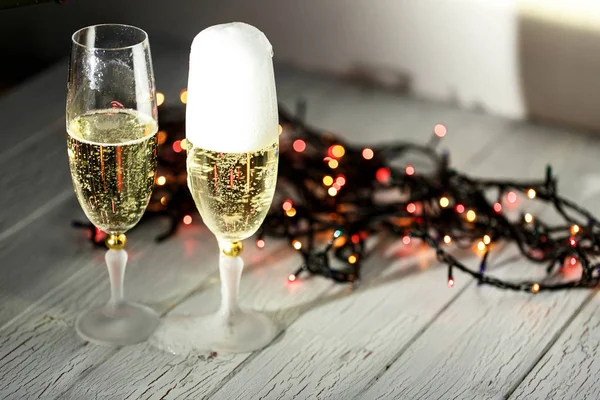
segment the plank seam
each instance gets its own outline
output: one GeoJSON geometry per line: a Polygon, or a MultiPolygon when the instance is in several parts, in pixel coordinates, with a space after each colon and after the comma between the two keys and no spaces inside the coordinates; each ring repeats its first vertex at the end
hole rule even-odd
{"type": "Polygon", "coordinates": [[[538,356],[519,380],[512,386],[503,398],[509,399],[535,368],[547,353],[551,349],[566,330],[597,294],[599,290],[595,288],[584,300],[581,304],[554,335],[544,348],[542,350],[538,356]]]}
{"type": "Polygon", "coordinates": [[[54,208],[66,201],[73,192],[71,188],[62,192],[45,204],[32,212],[27,216],[18,222],[2,231],[0,234],[0,242],[8,238],[27,226],[31,223],[45,214],[54,208]]]}

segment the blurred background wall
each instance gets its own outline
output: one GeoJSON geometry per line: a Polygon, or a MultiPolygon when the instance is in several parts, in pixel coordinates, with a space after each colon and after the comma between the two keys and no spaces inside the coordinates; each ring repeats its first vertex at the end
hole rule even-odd
{"type": "Polygon", "coordinates": [[[517,119],[526,118],[556,122],[600,131],[600,38],[600,0],[338,0],[255,0],[205,1],[195,0],[69,0],[66,5],[47,4],[0,11],[0,85],[8,86],[31,75],[68,54],[71,33],[82,26],[105,22],[118,22],[136,25],[149,32],[155,56],[161,49],[179,47],[186,52],[195,34],[209,25],[237,20],[248,22],[264,31],[273,44],[277,61],[385,86],[411,95],[517,119]]]}

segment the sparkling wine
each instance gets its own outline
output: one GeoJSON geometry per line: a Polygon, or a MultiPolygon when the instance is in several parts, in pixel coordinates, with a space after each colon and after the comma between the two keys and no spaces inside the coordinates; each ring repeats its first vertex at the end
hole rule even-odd
{"type": "Polygon", "coordinates": [[[72,120],[68,127],[68,152],[72,179],[77,197],[86,215],[95,226],[108,233],[122,233],[133,227],[141,218],[150,198],[156,171],[156,139],[157,123],[152,119],[134,111],[109,109],[84,114],[72,120]]]}
{"type": "Polygon", "coordinates": [[[258,151],[239,153],[228,153],[205,150],[194,146],[189,152],[187,161],[188,185],[205,224],[220,240],[237,241],[247,238],[256,232],[264,220],[272,201],[276,185],[279,144],[275,142],[258,151]]]}

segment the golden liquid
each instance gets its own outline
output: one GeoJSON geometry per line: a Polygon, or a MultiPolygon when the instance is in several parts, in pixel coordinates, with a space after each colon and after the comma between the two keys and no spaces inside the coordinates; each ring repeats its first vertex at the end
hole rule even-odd
{"type": "Polygon", "coordinates": [[[247,238],[256,232],[262,223],[268,211],[273,198],[276,184],[278,160],[278,143],[276,142],[258,151],[246,153],[224,153],[205,150],[193,147],[189,152],[187,160],[188,184],[193,197],[204,222],[207,226],[220,240],[237,241],[247,238]]]}
{"type": "Polygon", "coordinates": [[[150,198],[156,171],[156,137],[157,125],[155,121],[131,111],[109,109],[81,115],[70,123],[68,129],[68,152],[72,179],[77,197],[86,215],[95,226],[108,233],[124,233],[135,225],[141,218],[150,198]]]}

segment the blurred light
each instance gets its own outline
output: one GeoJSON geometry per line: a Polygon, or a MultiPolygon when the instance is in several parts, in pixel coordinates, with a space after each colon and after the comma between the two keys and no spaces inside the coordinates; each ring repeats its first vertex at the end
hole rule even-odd
{"type": "Polygon", "coordinates": [[[575,224],[571,226],[570,230],[572,235],[574,235],[580,232],[580,227],[576,224],[575,224]]]}
{"type": "Polygon", "coordinates": [[[502,211],[502,207],[501,203],[497,202],[495,204],[494,202],[493,208],[496,213],[500,213],[502,211]]]}
{"type": "Polygon", "coordinates": [[[378,182],[384,183],[388,182],[391,176],[391,172],[388,168],[382,167],[377,170],[376,174],[376,178],[378,182]]]}
{"type": "Polygon", "coordinates": [[[403,244],[408,245],[411,243],[411,239],[410,236],[406,235],[404,236],[403,236],[402,240],[403,244]]]}
{"type": "Polygon", "coordinates": [[[189,215],[185,215],[183,219],[183,223],[186,225],[190,225],[192,222],[192,217],[189,215]]]}
{"type": "Polygon", "coordinates": [[[514,192],[512,191],[507,194],[507,201],[512,204],[515,204],[517,201],[517,194],[514,192]]]}
{"type": "Polygon", "coordinates": [[[328,166],[332,169],[333,169],[337,168],[339,164],[337,160],[333,159],[332,159],[328,161],[328,166]]]}
{"type": "Polygon", "coordinates": [[[306,148],[306,144],[302,139],[298,139],[293,142],[293,149],[297,152],[303,152],[306,148]]]}
{"type": "Polygon", "coordinates": [[[531,291],[534,293],[538,293],[540,289],[540,285],[538,283],[534,283],[531,288],[531,291]]]}
{"type": "Polygon", "coordinates": [[[483,241],[479,241],[477,244],[477,249],[480,251],[484,251],[486,247],[485,243],[483,241]]]}
{"type": "Polygon", "coordinates": [[[162,205],[166,205],[167,203],[167,199],[164,195],[162,198],[161,196],[160,202],[162,205]]]}
{"type": "Polygon", "coordinates": [[[440,198],[439,203],[442,208],[445,208],[449,206],[450,202],[448,198],[444,196],[440,198]]]}
{"type": "Polygon", "coordinates": [[[536,191],[532,188],[528,190],[527,193],[528,198],[533,199],[536,197],[536,191]]]}
{"type": "Polygon", "coordinates": [[[374,154],[373,150],[369,148],[366,148],[362,150],[362,155],[364,159],[369,160],[373,158],[374,154]]]}
{"type": "Polygon", "coordinates": [[[180,143],[181,147],[183,150],[187,150],[191,149],[190,142],[185,138],[183,139],[182,139],[180,143]]]}
{"type": "Polygon", "coordinates": [[[336,188],[332,187],[331,186],[328,190],[328,194],[333,197],[337,195],[337,191],[338,192],[336,188]]]}
{"type": "Polygon", "coordinates": [[[288,277],[288,281],[291,282],[293,282],[297,279],[295,275],[294,274],[290,274],[288,277]]]}
{"type": "Polygon", "coordinates": [[[449,278],[447,282],[447,286],[450,288],[454,287],[455,283],[454,279],[453,278],[449,278]]]}
{"type": "Polygon", "coordinates": [[[577,258],[575,257],[571,257],[570,259],[570,263],[573,267],[574,266],[577,264],[577,258]]]}
{"type": "Polygon", "coordinates": [[[156,94],[156,100],[157,106],[161,106],[164,102],[165,101],[165,97],[163,93],[157,91],[156,94]]]}
{"type": "Polygon", "coordinates": [[[156,181],[159,186],[161,186],[165,184],[166,182],[166,177],[164,176],[159,176],[156,181]]]}
{"type": "Polygon", "coordinates": [[[166,131],[162,130],[159,130],[157,134],[157,143],[158,145],[162,145],[166,140],[167,139],[167,135],[166,131]]]}
{"type": "Polygon", "coordinates": [[[285,212],[288,217],[294,217],[296,214],[296,210],[295,208],[291,208],[285,212]]]}
{"type": "Polygon", "coordinates": [[[182,151],[181,140],[177,140],[173,143],[172,147],[174,152],[179,153],[182,151]]]}
{"type": "Polygon", "coordinates": [[[416,210],[416,205],[413,203],[409,203],[406,208],[407,210],[407,212],[411,213],[411,214],[415,212],[416,210]]]}
{"type": "Polygon", "coordinates": [[[570,245],[574,247],[578,244],[577,243],[574,237],[571,237],[569,240],[570,245]]]}
{"type": "Polygon", "coordinates": [[[258,239],[256,242],[256,246],[261,249],[264,248],[266,243],[265,242],[263,239],[258,239]]]}
{"type": "Polygon", "coordinates": [[[327,186],[331,186],[333,182],[333,178],[330,176],[325,176],[323,179],[323,184],[327,186]]]}
{"type": "Polygon", "coordinates": [[[475,211],[471,210],[469,210],[466,215],[466,219],[470,222],[474,222],[476,219],[476,215],[475,211]]]}
{"type": "Polygon", "coordinates": [[[336,179],[336,183],[340,186],[341,186],[345,185],[346,181],[345,177],[343,175],[339,175],[336,179]]]}
{"type": "Polygon", "coordinates": [[[338,229],[335,231],[334,232],[334,238],[337,238],[341,236],[342,235],[342,231],[338,229]]]}
{"type": "Polygon", "coordinates": [[[184,104],[188,103],[187,102],[187,96],[188,94],[187,89],[182,89],[180,93],[180,101],[184,104]]]}
{"type": "Polygon", "coordinates": [[[360,236],[357,234],[353,234],[351,237],[351,239],[352,243],[357,244],[360,242],[360,236]]]}
{"type": "Polygon", "coordinates": [[[534,217],[530,213],[526,213],[524,217],[525,222],[529,223],[533,222],[534,217]]]}
{"type": "Polygon", "coordinates": [[[278,125],[278,134],[281,135],[283,131],[283,129],[282,125],[278,125]]]}
{"type": "Polygon", "coordinates": [[[292,201],[288,199],[283,202],[282,207],[284,211],[287,211],[291,209],[293,205],[292,201]]]}
{"type": "Polygon", "coordinates": [[[293,247],[297,250],[300,250],[302,247],[302,243],[300,241],[296,240],[295,239],[292,243],[293,247]]]}
{"type": "Polygon", "coordinates": [[[330,154],[332,157],[339,158],[343,157],[345,154],[345,150],[343,146],[339,145],[335,145],[330,147],[330,154]]]}
{"type": "Polygon", "coordinates": [[[491,237],[488,235],[484,235],[483,240],[483,241],[485,245],[489,245],[491,242],[491,237]]]}
{"type": "Polygon", "coordinates": [[[447,128],[442,124],[438,124],[434,126],[434,131],[435,135],[441,138],[445,136],[447,133],[447,128]]]}
{"type": "Polygon", "coordinates": [[[414,175],[415,171],[415,169],[413,165],[409,164],[407,166],[406,164],[405,171],[406,175],[410,176],[414,175]]]}
{"type": "Polygon", "coordinates": [[[457,204],[455,208],[456,212],[460,214],[461,214],[465,211],[465,207],[461,204],[457,204]]]}
{"type": "Polygon", "coordinates": [[[452,239],[449,235],[445,235],[443,239],[444,243],[448,245],[450,245],[452,243],[452,239]]]}
{"type": "Polygon", "coordinates": [[[336,237],[333,242],[333,247],[338,248],[339,248],[346,244],[346,238],[343,236],[338,236],[340,237],[336,237]]]}
{"type": "Polygon", "coordinates": [[[355,264],[357,260],[357,256],[353,254],[348,257],[348,263],[353,264],[355,264]]]}

